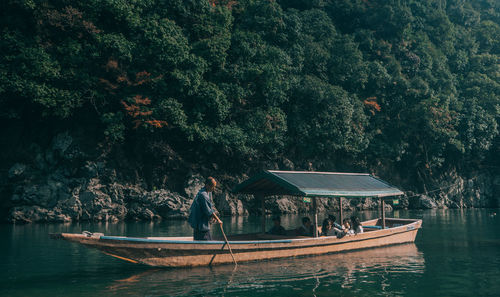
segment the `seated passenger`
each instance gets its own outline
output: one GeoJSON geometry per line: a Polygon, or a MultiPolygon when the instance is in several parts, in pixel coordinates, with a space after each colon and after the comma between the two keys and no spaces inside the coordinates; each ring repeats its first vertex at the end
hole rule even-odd
{"type": "Polygon", "coordinates": [[[352,235],[354,234],[354,230],[351,229],[351,224],[350,219],[346,218],[345,218],[342,225],[343,233],[341,236],[342,237],[346,235],[352,235]]]}
{"type": "Polygon", "coordinates": [[[313,236],[314,233],[312,232],[314,231],[311,221],[308,217],[304,217],[303,219],[302,217],[302,226],[296,229],[296,234],[300,236],[313,236]]]}
{"type": "Polygon", "coordinates": [[[332,224],[330,220],[331,219],[325,218],[323,222],[321,232],[321,236],[332,236],[336,234],[332,228],[332,224]]]}
{"type": "Polygon", "coordinates": [[[336,228],[333,223],[329,218],[325,218],[323,222],[321,236],[338,236],[343,233],[342,229],[336,228]]]}
{"type": "Polygon", "coordinates": [[[352,227],[352,232],[353,230],[354,234],[358,234],[363,233],[363,228],[362,226],[359,218],[355,216],[353,216],[351,217],[352,227]]]}
{"type": "Polygon", "coordinates": [[[336,235],[338,237],[342,235],[344,232],[344,231],[343,227],[336,223],[332,223],[332,230],[335,236],[336,235]]]}
{"type": "Polygon", "coordinates": [[[338,229],[341,230],[342,228],[342,226],[336,222],[336,217],[333,215],[329,215],[328,217],[331,221],[333,225],[332,225],[333,227],[338,229]]]}
{"type": "Polygon", "coordinates": [[[274,224],[273,226],[268,232],[268,234],[275,235],[286,235],[286,231],[280,224],[280,217],[278,216],[276,216],[272,219],[274,224]]]}

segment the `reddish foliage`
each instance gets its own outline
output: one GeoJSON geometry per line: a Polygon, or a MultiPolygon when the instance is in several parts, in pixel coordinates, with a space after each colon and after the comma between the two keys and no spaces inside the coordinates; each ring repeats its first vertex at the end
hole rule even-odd
{"type": "Polygon", "coordinates": [[[125,101],[122,100],[121,102],[127,112],[127,114],[134,118],[138,117],[140,114],[140,107],[136,105],[130,104],[132,105],[128,105],[125,101]]]}
{"type": "Polygon", "coordinates": [[[375,97],[369,97],[364,100],[364,104],[369,108],[370,108],[370,113],[371,111],[372,115],[375,115],[376,112],[380,112],[381,111],[381,107],[380,106],[377,102],[377,97],[373,96],[375,97]]]}
{"type": "Polygon", "coordinates": [[[130,117],[134,118],[133,122],[134,124],[134,129],[136,129],[144,123],[156,128],[161,128],[167,126],[167,122],[162,120],[157,120],[153,118],[149,118],[154,112],[147,107],[152,103],[150,99],[146,97],[143,98],[141,95],[137,95],[132,98],[133,103],[128,104],[123,99],[121,102],[126,112],[130,117]]]}
{"type": "MultiPolygon", "coordinates": [[[[115,95],[119,90],[121,94],[129,94],[134,91],[137,87],[147,83],[153,82],[154,80],[161,79],[162,75],[152,78],[152,74],[146,71],[137,72],[134,76],[133,80],[129,79],[126,71],[122,70],[117,60],[110,58],[104,67],[106,70],[109,77],[114,77],[111,81],[102,77],[99,80],[111,94],[115,95]]],[[[132,118],[133,128],[136,129],[143,125],[148,125],[155,128],[161,128],[167,126],[167,121],[159,120],[152,118],[153,112],[150,106],[152,102],[150,98],[138,94],[130,98],[120,101],[127,115],[132,118]]]]}
{"type": "Polygon", "coordinates": [[[99,78],[99,80],[105,87],[105,89],[109,91],[109,92],[114,94],[114,90],[118,88],[118,85],[116,85],[107,80],[103,78],[99,78]]]}
{"type": "MultiPolygon", "coordinates": [[[[151,74],[146,71],[142,71],[135,74],[135,79],[132,81],[127,75],[126,71],[122,70],[120,66],[116,60],[112,58],[110,58],[104,67],[109,76],[113,77],[115,82],[120,84],[123,83],[126,85],[123,87],[131,87],[138,86],[161,79],[164,75],[158,75],[157,77],[151,78],[151,74]]],[[[108,79],[100,78],[101,83],[105,84],[108,88],[107,89],[115,89],[118,87],[109,87],[112,83],[108,79]]]]}
{"type": "Polygon", "coordinates": [[[158,120],[149,120],[147,121],[146,122],[146,123],[152,126],[157,128],[161,128],[168,125],[166,121],[158,120]]]}
{"type": "Polygon", "coordinates": [[[145,71],[143,71],[136,74],[135,83],[137,85],[141,85],[145,83],[150,81],[150,78],[151,74],[145,71]]]}
{"type": "Polygon", "coordinates": [[[136,104],[149,105],[151,104],[151,100],[148,98],[146,97],[144,98],[143,99],[141,95],[136,95],[134,98],[134,100],[136,104]]]}
{"type": "Polygon", "coordinates": [[[152,78],[151,77],[151,73],[149,73],[145,71],[141,71],[141,72],[136,73],[135,77],[135,81],[131,84],[134,86],[136,86],[151,82],[157,80],[161,79],[163,76],[164,75],[160,75],[156,77],[152,78]]]}
{"type": "Polygon", "coordinates": [[[106,69],[106,71],[114,70],[118,70],[118,61],[117,61],[114,59],[110,58],[107,63],[105,67],[106,69]]]}
{"type": "MultiPolygon", "coordinates": [[[[83,31],[88,34],[97,34],[101,32],[92,22],[84,20],[82,12],[77,9],[70,6],[67,6],[61,10],[49,9],[45,10],[42,15],[42,19],[37,23],[42,24],[46,24],[59,29],[63,31],[67,31],[74,30],[83,31]]],[[[82,36],[81,32],[78,36],[82,36]]]]}
{"type": "Polygon", "coordinates": [[[117,77],[116,80],[119,83],[123,83],[123,82],[127,83],[128,86],[130,83],[129,79],[128,78],[128,77],[121,75],[117,77]]]}

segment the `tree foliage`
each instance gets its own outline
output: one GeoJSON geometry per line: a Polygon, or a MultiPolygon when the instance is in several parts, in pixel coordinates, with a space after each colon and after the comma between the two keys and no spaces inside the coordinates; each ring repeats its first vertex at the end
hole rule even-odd
{"type": "Polygon", "coordinates": [[[500,108],[500,8],[498,1],[430,0],[391,1],[373,0],[297,1],[231,0],[167,1],[147,0],[121,1],[13,0],[0,4],[0,117],[4,122],[33,121],[39,124],[76,122],[83,115],[100,129],[89,130],[88,134],[119,147],[128,141],[140,141],[144,146],[159,139],[185,157],[216,163],[228,169],[242,170],[238,163],[257,167],[284,159],[292,160],[298,168],[306,168],[309,163],[332,167],[340,166],[339,156],[355,162],[368,161],[367,165],[390,161],[401,168],[416,168],[429,174],[448,166],[476,166],[491,159],[492,153],[498,151],[500,108]]]}

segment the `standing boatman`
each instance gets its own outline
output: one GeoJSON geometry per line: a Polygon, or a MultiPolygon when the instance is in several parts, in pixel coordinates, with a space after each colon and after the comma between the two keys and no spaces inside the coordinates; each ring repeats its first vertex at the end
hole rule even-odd
{"type": "Polygon", "coordinates": [[[202,188],[200,190],[194,199],[190,209],[190,214],[188,220],[189,223],[193,229],[193,236],[194,240],[212,240],[210,232],[210,222],[216,222],[222,225],[222,222],[216,214],[213,207],[213,203],[211,197],[211,192],[215,191],[216,184],[216,180],[212,177],[208,177],[205,182],[205,186],[202,188]]]}

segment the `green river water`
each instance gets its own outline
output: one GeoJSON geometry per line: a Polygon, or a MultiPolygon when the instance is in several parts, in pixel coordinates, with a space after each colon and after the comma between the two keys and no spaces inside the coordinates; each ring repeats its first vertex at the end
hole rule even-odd
{"type": "MultiPolygon", "coordinates": [[[[1,240],[0,245],[0,296],[274,296],[500,296],[500,210],[496,209],[462,210],[396,211],[387,216],[423,219],[423,226],[420,230],[415,243],[344,253],[312,257],[285,259],[254,263],[241,263],[235,270],[231,264],[210,268],[159,269],[125,262],[73,243],[49,239],[48,233],[67,232],[80,233],[85,230],[113,235],[136,236],[166,236],[191,235],[191,229],[185,221],[166,221],[158,223],[107,223],[8,225],[0,225],[1,240]]],[[[260,217],[224,218],[225,233],[232,234],[257,231],[260,227],[260,217]]],[[[301,216],[291,215],[282,217],[282,223],[286,228],[298,227],[301,216]]],[[[363,219],[377,218],[377,212],[360,212],[356,214],[363,219]]]]}

